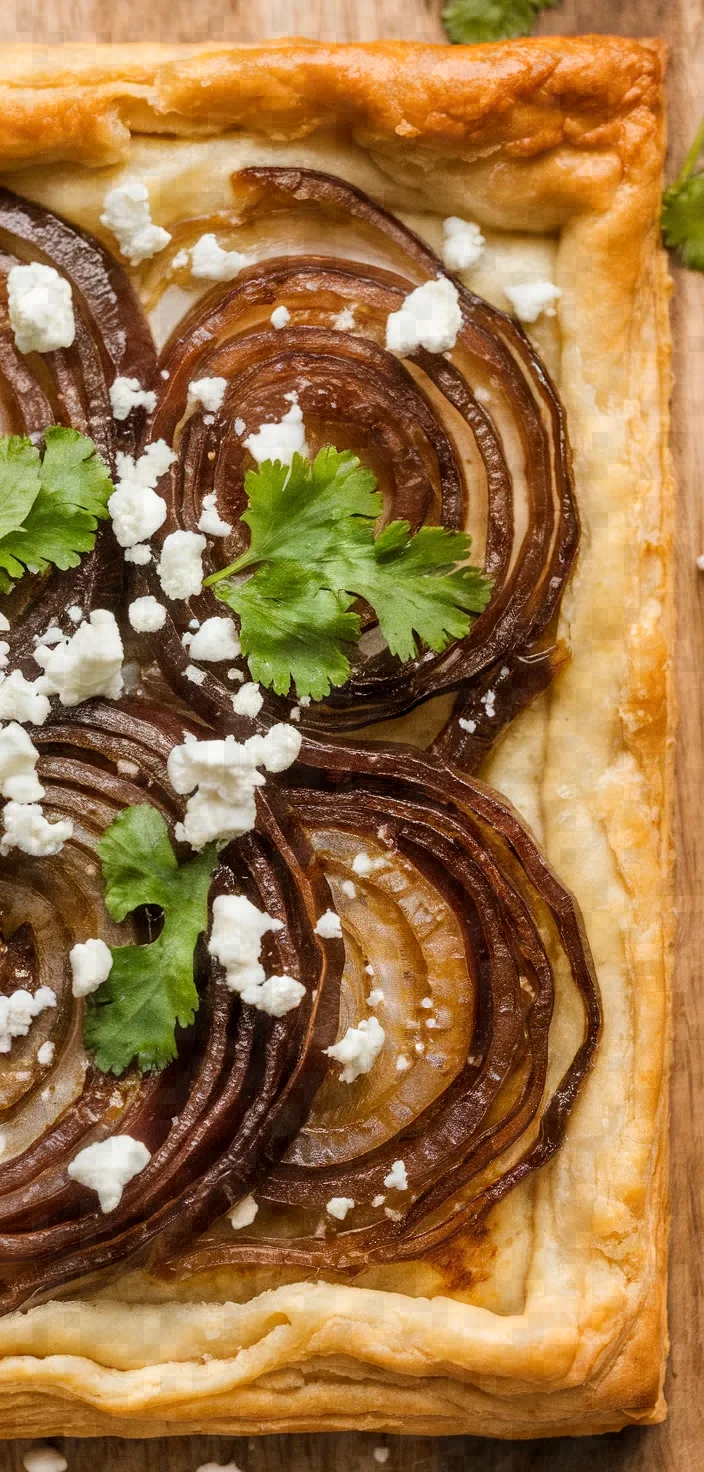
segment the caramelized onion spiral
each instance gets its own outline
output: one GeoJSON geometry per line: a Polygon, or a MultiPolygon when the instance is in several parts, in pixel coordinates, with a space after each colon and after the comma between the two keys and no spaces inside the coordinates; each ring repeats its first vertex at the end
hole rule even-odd
{"type": "MultiPolygon", "coordinates": [[[[404,665],[380,646],[369,609],[362,624],[366,628],[347,684],[301,712],[302,729],[313,739],[400,715],[436,694],[457,691],[456,712],[474,720],[473,739],[454,719],[441,739],[444,752],[473,768],[506,722],[548,683],[567,655],[555,639],[556,613],[577,545],[578,527],[563,410],[545,369],[519,325],[456,282],[463,323],[453,352],[442,354],[419,348],[402,362],[384,349],[386,320],[418,283],[444,273],[441,262],[419,237],[357,190],[339,180],[305,170],[251,167],[236,177],[240,224],[253,225],[271,234],[275,246],[296,238],[296,218],[310,214],[321,239],[333,234],[330,257],[295,249],[256,261],[233,282],[208,292],[179,325],[163,353],[160,398],[145,435],[179,445],[179,459],[169,476],[168,517],[157,538],[198,526],[203,496],[215,494],[219,516],[234,527],[229,538],[212,540],[204,556],[209,574],[230,564],[246,547],[244,473],[250,460],[244,441],[266,421],[280,420],[297,394],[311,451],[325,444],[354,450],[375,470],[384,496],[384,518],[403,517],[416,530],[425,523],[469,529],[494,589],[490,603],[467,635],[440,654],[426,650],[404,665]],[[188,383],[211,376],[227,379],[222,407],[210,415],[190,412],[188,383]],[[500,677],[500,700],[490,720],[481,698],[500,677]],[[278,329],[269,321],[275,303],[288,309],[288,322],[278,329]],[[354,312],[354,330],[342,328],[343,312],[354,312]]],[[[200,619],[225,612],[210,588],[171,615],[151,647],[170,684],[208,720],[218,725],[231,720],[231,688],[211,668],[200,686],[189,684],[183,636],[194,613],[200,619]]],[[[160,592],[154,567],[134,570],[135,593],[160,592]]],[[[267,692],[263,720],[284,719],[288,703],[267,692]]]]}
{"type": "MultiPolygon", "coordinates": [[[[4,189],[0,189],[0,400],[4,433],[39,434],[53,424],[64,424],[91,438],[111,473],[115,472],[117,450],[133,453],[144,416],[141,410],[121,423],[114,420],[108,390],[117,376],[136,377],[144,388],[150,385],[155,369],[155,352],[149,325],[124,270],[96,240],[53,213],[4,189]],[[54,267],[71,285],[76,330],[73,346],[41,354],[18,352],[9,319],[6,281],[12,267],[34,261],[54,267]]],[[[4,605],[12,628],[8,636],[11,663],[33,679],[39,673],[32,659],[34,636],[42,633],[74,603],[87,614],[94,606],[114,606],[122,586],[122,561],[108,524],[98,528],[95,550],[82,558],[79,566],[67,571],[24,576],[4,605]]]]}

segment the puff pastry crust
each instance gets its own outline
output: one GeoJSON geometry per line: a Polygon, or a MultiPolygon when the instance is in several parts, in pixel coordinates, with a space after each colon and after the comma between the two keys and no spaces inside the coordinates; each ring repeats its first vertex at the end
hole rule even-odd
{"type": "MultiPolygon", "coordinates": [[[[145,1436],[188,1431],[252,1432],[366,1427],[393,1431],[523,1437],[594,1433],[662,1419],[666,1326],[668,992],[672,935],[670,807],[672,704],[670,688],[672,483],[667,448],[669,375],[668,275],[657,232],[663,147],[663,45],[599,37],[451,48],[396,43],[334,47],[295,40],[251,47],[7,47],[0,58],[0,168],[11,186],[97,231],[100,202],[110,183],[128,169],[148,174],[154,219],[165,225],[193,211],[190,190],[217,192],[245,154],[328,167],[406,216],[463,213],[493,232],[497,260],[545,259],[562,291],[559,326],[535,337],[557,375],[569,422],[583,532],[581,555],[563,611],[574,658],[559,682],[513,725],[482,774],[522,811],[584,911],[604,998],[606,1023],[599,1059],[555,1161],[508,1201],[492,1228],[490,1262],[467,1288],[408,1265],[366,1284],[214,1278],[159,1302],[133,1274],[88,1298],[49,1303],[0,1320],[0,1404],[3,1435],[57,1433],[145,1436]]],[[[499,290],[500,266],[481,285],[499,290]]]]}

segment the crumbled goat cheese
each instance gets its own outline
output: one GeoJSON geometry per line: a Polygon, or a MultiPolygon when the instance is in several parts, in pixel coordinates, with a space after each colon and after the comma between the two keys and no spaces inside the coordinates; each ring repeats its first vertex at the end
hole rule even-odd
{"type": "Polygon", "coordinates": [[[476,721],[471,720],[460,717],[458,721],[460,728],[470,734],[472,734],[476,729],[476,721]]]}
{"type": "Polygon", "coordinates": [[[361,1075],[369,1073],[385,1042],[385,1033],[375,1016],[360,1021],[356,1027],[349,1027],[342,1039],[324,1051],[330,1057],[344,1065],[340,1076],[341,1082],[352,1083],[361,1075]]]}
{"type": "Polygon", "coordinates": [[[17,348],[22,353],[47,352],[72,346],[75,336],[75,323],[70,282],[60,275],[53,267],[35,262],[12,267],[7,278],[9,317],[17,348]]]}
{"type": "Polygon", "coordinates": [[[282,922],[259,910],[245,896],[217,896],[213,904],[213,924],[208,949],[225,968],[227,988],[237,992],[245,1003],[274,1016],[281,1016],[299,1005],[305,993],[305,987],[287,974],[267,978],[259,959],[263,934],[267,932],[282,929],[282,922]]]}
{"type": "Polygon", "coordinates": [[[51,1446],[39,1446],[31,1448],[22,1455],[22,1464],[26,1472],[67,1472],[68,1463],[63,1455],[51,1446]]]}
{"type": "Polygon", "coordinates": [[[162,628],[166,620],[166,608],[152,595],[145,595],[131,602],[128,607],[128,618],[133,629],[139,633],[154,632],[162,628]]]}
{"type": "Polygon", "coordinates": [[[367,877],[372,873],[386,867],[386,859],[382,857],[373,859],[364,851],[360,851],[353,860],[352,865],[353,872],[361,877],[367,877]]]}
{"type": "Polygon", "coordinates": [[[185,666],[184,673],[185,677],[194,684],[199,686],[203,684],[206,678],[206,672],[194,665],[189,663],[185,666]]]}
{"type": "Polygon", "coordinates": [[[143,407],[150,413],[156,408],[156,392],[142,389],[138,378],[119,376],[114,379],[109,391],[112,410],[114,419],[120,422],[126,420],[134,408],[143,407]]]}
{"type": "Polygon", "coordinates": [[[83,617],[83,609],[77,605],[71,605],[67,611],[68,618],[75,624],[79,623],[83,617]]]}
{"type": "Polygon", "coordinates": [[[263,705],[263,697],[258,682],[246,682],[240,686],[239,690],[232,696],[233,711],[237,714],[252,718],[256,717],[263,705]]]}
{"type": "Polygon", "coordinates": [[[202,553],[206,546],[206,539],[203,534],[179,530],[168,535],[164,541],[157,569],[163,593],[170,599],[186,599],[201,593],[203,580],[202,553]]]}
{"type": "Polygon", "coordinates": [[[388,316],[386,327],[386,349],[404,356],[421,346],[434,353],[448,351],[454,347],[463,320],[456,286],[447,277],[439,277],[417,288],[406,297],[400,309],[388,316]]]}
{"type": "Polygon", "coordinates": [[[527,282],[504,287],[504,292],[520,321],[533,324],[543,312],[548,316],[556,316],[555,303],[561,298],[561,290],[548,281],[527,282]]]}
{"type": "Polygon", "coordinates": [[[315,933],[325,939],[336,938],[341,938],[342,932],[340,917],[334,910],[328,909],[318,920],[315,927],[315,933]]]}
{"type": "Polygon", "coordinates": [[[215,662],[235,658],[241,653],[240,644],[232,620],[227,617],[212,616],[204,621],[199,630],[190,637],[190,657],[196,661],[215,662]]]}
{"type": "Polygon", "coordinates": [[[300,721],[300,706],[296,705],[291,708],[289,712],[289,720],[295,722],[300,721]]]}
{"type": "Polygon", "coordinates": [[[38,647],[33,656],[45,671],[42,687],[49,694],[57,693],[63,706],[72,706],[99,695],[109,699],[118,699],[123,689],[122,669],[123,647],[118,627],[113,614],[106,609],[94,609],[88,622],[84,622],[65,643],[52,649],[38,647]]]}
{"type": "Polygon", "coordinates": [[[245,421],[237,416],[234,422],[234,429],[236,434],[240,437],[243,435],[246,427],[245,421]]]}
{"type": "Polygon", "coordinates": [[[290,313],[286,306],[282,304],[276,307],[272,312],[270,318],[271,325],[276,329],[280,329],[287,325],[290,320],[290,313]]]}
{"type": "Polygon", "coordinates": [[[383,1184],[389,1189],[395,1189],[400,1191],[404,1191],[408,1190],[408,1182],[405,1164],[402,1159],[397,1159],[393,1163],[389,1173],[384,1177],[383,1184]]]}
{"type": "Polygon", "coordinates": [[[132,266],[137,266],[144,260],[152,257],[168,245],[172,237],[166,230],[152,223],[148,190],[141,180],[131,177],[105,194],[100,223],[117,238],[121,254],[126,257],[132,266]]]}
{"type": "Polygon", "coordinates": [[[345,1219],[349,1211],[353,1209],[355,1205],[354,1199],[345,1197],[333,1197],[326,1203],[326,1210],[328,1214],[336,1219],[341,1221],[345,1219]]]}
{"type": "Polygon", "coordinates": [[[33,994],[21,988],[8,995],[0,995],[0,1053],[10,1053],[13,1038],[27,1035],[33,1019],[45,1010],[56,1006],[56,996],[53,990],[43,986],[33,994]]]}
{"type": "Polygon", "coordinates": [[[124,561],[139,565],[148,565],[152,560],[152,553],[148,545],[144,544],[136,544],[125,549],[124,554],[124,561]]]}
{"type": "Polygon", "coordinates": [[[353,330],[356,324],[354,309],[346,305],[333,319],[332,324],[333,328],[340,331],[353,330]]]}
{"type": "Polygon", "coordinates": [[[203,498],[201,515],[198,524],[198,530],[209,536],[226,537],[232,532],[232,524],[225,521],[219,516],[216,504],[216,493],[210,493],[203,498]]]}
{"type": "Polygon", "coordinates": [[[433,1001],[431,997],[427,996],[421,999],[420,1006],[425,1009],[430,1010],[433,1008],[433,1001]]]}
{"type": "Polygon", "coordinates": [[[49,1066],[53,1061],[55,1050],[55,1044],[48,1040],[39,1047],[37,1054],[37,1062],[42,1066],[49,1066]]]}
{"type": "Polygon", "coordinates": [[[227,381],[224,377],[214,376],[191,381],[188,385],[187,400],[188,408],[195,408],[199,403],[208,413],[215,413],[221,408],[227,387],[227,381]]]}
{"type": "Polygon", "coordinates": [[[140,766],[135,762],[130,760],[119,758],[116,763],[116,767],[118,774],[134,779],[138,777],[140,773],[140,766]]]}
{"type": "Polygon", "coordinates": [[[495,714],[496,693],[492,690],[488,690],[480,699],[480,703],[484,705],[487,717],[492,719],[495,714]]]}
{"type": "Polygon", "coordinates": [[[390,1448],[382,1446],[378,1446],[373,1449],[373,1456],[375,1461],[380,1464],[384,1464],[388,1461],[390,1454],[390,1448]]]}
{"type": "Polygon", "coordinates": [[[244,681],[244,673],[240,670],[233,667],[227,671],[227,678],[231,680],[240,682],[244,681]]]}
{"type": "Polygon", "coordinates": [[[299,703],[301,707],[306,708],[310,707],[311,701],[311,695],[301,695],[299,698],[299,703]]]}
{"type": "Polygon", "coordinates": [[[343,893],[350,899],[356,899],[357,893],[355,886],[351,880],[343,880],[340,887],[343,893]]]}
{"type": "Polygon", "coordinates": [[[383,1003],[385,999],[383,990],[380,988],[373,988],[370,992],[367,998],[367,1005],[374,1008],[383,1003]]]}
{"type": "Polygon", "coordinates": [[[410,1069],[411,1065],[405,1054],[399,1054],[396,1061],[396,1070],[399,1072],[404,1072],[410,1069]]]}
{"type": "Polygon", "coordinates": [[[117,453],[118,478],[116,489],[108,501],[107,508],[112,521],[114,534],[122,547],[130,547],[149,538],[162,525],[166,515],[166,501],[155,493],[155,487],[177,457],[163,439],[150,443],[136,460],[128,454],[117,453]]]}
{"type": "Polygon", "coordinates": [[[470,269],[478,263],[484,251],[485,240],[478,225],[474,222],[466,221],[456,216],[450,216],[443,221],[443,243],[442,256],[444,264],[449,270],[460,271],[470,269]]]}
{"type": "Polygon", "coordinates": [[[109,1213],[119,1205],[125,1185],[145,1169],[151,1158],[151,1154],[143,1143],[128,1135],[116,1135],[95,1143],[81,1150],[67,1166],[67,1173],[69,1177],[97,1193],[102,1213],[109,1213]]]}
{"type": "Polygon", "coordinates": [[[32,856],[43,857],[55,855],[73,834],[73,824],[70,818],[51,823],[45,818],[40,805],[9,801],[3,810],[4,832],[0,842],[0,853],[5,855],[15,847],[32,856]]]}
{"type": "Polygon", "coordinates": [[[256,735],[241,743],[229,736],[224,740],[198,741],[191,733],[187,734],[183,745],[173,749],[168,758],[168,775],[174,790],[180,794],[196,792],[188,801],[183,823],[176,826],[176,840],[188,842],[198,850],[211,840],[222,841],[239,836],[253,827],[256,819],[255,792],[266,780],[256,769],[260,765],[270,772],[282,772],[296,760],[301,746],[301,734],[288,724],[275,725],[265,736],[256,735]]]}
{"type": "Polygon", "coordinates": [[[85,942],[74,945],[69,954],[69,958],[72,972],[72,994],[78,998],[89,995],[107,980],[113,965],[112,953],[106,943],[101,938],[91,938],[85,942]]]}
{"type": "Polygon", "coordinates": [[[61,629],[55,625],[50,625],[43,634],[35,635],[33,637],[35,644],[52,645],[62,642],[66,637],[61,629]]]}
{"type": "Polygon", "coordinates": [[[373,1208],[377,1208],[381,1207],[384,1203],[386,1199],[385,1194],[377,1194],[373,1199],[371,1204],[373,1208]]]}
{"type": "Polygon", "coordinates": [[[0,630],[4,632],[9,631],[11,626],[9,621],[4,614],[0,613],[0,630]]]}
{"type": "MultiPolygon", "coordinates": [[[[214,233],[206,233],[199,238],[189,252],[183,252],[184,257],[190,256],[191,274],[197,279],[227,282],[231,280],[248,264],[248,257],[235,250],[225,250],[218,243],[214,233]]],[[[187,264],[185,260],[178,264],[187,264]]]]}
{"type": "Polygon", "coordinates": [[[9,643],[6,641],[0,641],[0,669],[5,669],[8,663],[9,643]]]}
{"type": "Polygon", "coordinates": [[[39,753],[24,728],[14,721],[0,731],[0,791],[3,797],[19,803],[38,803],[44,795],[44,789],[37,778],[35,769],[39,757],[39,753]]]}
{"type": "Polygon", "coordinates": [[[298,403],[292,403],[291,407],[279,422],[261,424],[257,433],[248,436],[244,444],[259,465],[267,460],[278,461],[283,465],[291,465],[295,452],[305,457],[308,453],[302,412],[298,403]]]}
{"type": "Polygon", "coordinates": [[[37,725],[43,725],[49,713],[50,703],[43,689],[42,676],[33,682],[28,681],[20,670],[14,670],[8,676],[0,675],[0,720],[6,720],[37,725]]]}
{"type": "Polygon", "coordinates": [[[252,1195],[249,1195],[235,1205],[228,1215],[233,1229],[240,1230],[252,1224],[258,1213],[259,1207],[252,1195]]]}

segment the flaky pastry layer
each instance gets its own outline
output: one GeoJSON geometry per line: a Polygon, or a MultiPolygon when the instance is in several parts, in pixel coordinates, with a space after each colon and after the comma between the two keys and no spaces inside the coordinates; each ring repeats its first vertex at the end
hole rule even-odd
{"type": "Polygon", "coordinates": [[[298,41],[251,47],[7,47],[0,59],[0,163],[10,185],[107,238],[98,221],[104,191],[127,171],[148,179],[154,219],[163,225],[222,205],[229,174],[247,161],[298,162],[345,176],[434,236],[438,216],[460,213],[493,231],[489,263],[466,280],[500,302],[504,264],[523,269],[539,252],[561,290],[559,331],[539,325],[536,334],[567,407],[583,533],[579,562],[562,613],[573,661],[554,688],[513,725],[482,774],[516,803],[582,906],[604,996],[606,1023],[599,1059],[558,1156],[491,1224],[494,1265],[475,1291],[424,1295],[418,1269],[412,1294],[402,1290],[405,1266],[378,1286],[292,1282],[246,1291],[236,1277],[194,1284],[190,1300],[155,1302],[138,1278],[84,1300],[48,1304],[0,1321],[0,1398],[3,1432],[146,1435],[180,1431],[263,1431],[349,1427],[521,1437],[594,1432],[661,1419],[665,1348],[666,1096],[671,920],[669,815],[672,484],[667,449],[669,373],[668,276],[657,233],[663,148],[662,46],[599,37],[458,48],[390,44],[336,47],[298,41]]]}

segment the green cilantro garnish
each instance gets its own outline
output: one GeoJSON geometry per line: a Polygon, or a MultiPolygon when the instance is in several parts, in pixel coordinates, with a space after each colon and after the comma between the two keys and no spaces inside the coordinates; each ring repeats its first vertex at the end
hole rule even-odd
{"type": "Polygon", "coordinates": [[[704,271],[704,172],[694,170],[704,143],[704,120],[685,159],[681,173],[671,186],[666,190],[663,198],[662,223],[664,242],[670,248],[679,250],[684,264],[689,268],[704,271]]]}
{"type": "Polygon", "coordinates": [[[157,939],[148,944],[112,948],[113,964],[109,977],[88,1000],[84,1037],[100,1071],[121,1074],[135,1057],[141,1070],[161,1069],[176,1056],[175,1023],[186,1026],[191,1023],[200,1002],[194,981],[194,951],[199,935],[207,929],[209,889],[217,851],[213,844],[179,868],[162,814],[149,805],[135,805],[121,811],[101,838],[98,848],[106,889],[105,904],[112,919],[119,922],[143,904],[156,905],[163,911],[163,927],[157,939]]]}
{"type": "Polygon", "coordinates": [[[250,547],[236,562],[205,580],[240,617],[240,640],[253,679],[285,696],[294,682],[298,694],[320,699],[349,678],[351,648],[360,635],[360,617],[349,609],[355,597],[364,598],[374,609],[389,650],[404,662],[416,656],[419,641],[437,653],[469,632],[472,614],[480,613],[488,604],[491,583],[476,567],[457,567],[469,554],[470,538],[464,533],[426,526],[413,536],[407,521],[393,521],[375,539],[374,528],[383,506],[374,476],[352,453],[323,448],[312,463],[295,454],[291,468],[267,461],[245,478],[249,507],[242,518],[251,531],[250,547]],[[231,582],[232,577],[254,566],[255,572],[246,582],[231,582]]]}
{"type": "Polygon", "coordinates": [[[441,14],[449,39],[457,43],[479,43],[529,35],[532,31],[539,11],[553,7],[558,0],[450,0],[441,14]]]}
{"type": "Polygon", "coordinates": [[[7,593],[27,569],[43,572],[51,565],[63,570],[79,565],[80,554],[93,550],[98,519],[107,518],[107,502],[114,489],[107,469],[91,439],[70,428],[55,425],[46,431],[43,455],[26,437],[8,436],[0,438],[0,592],[7,593]]]}

